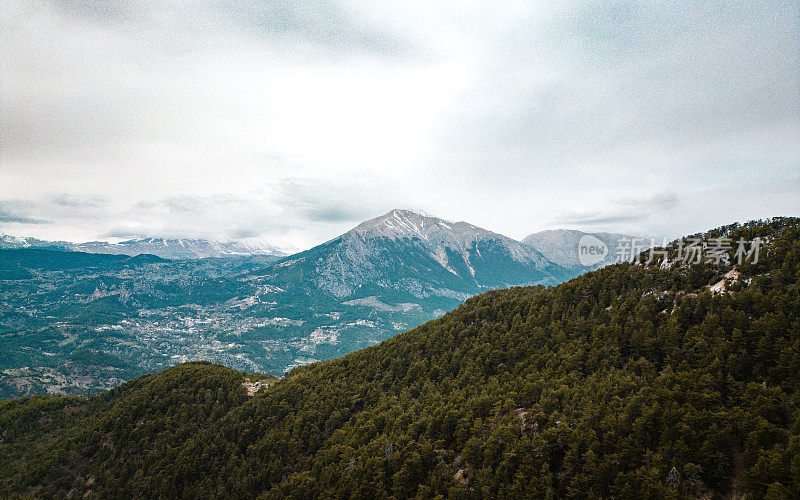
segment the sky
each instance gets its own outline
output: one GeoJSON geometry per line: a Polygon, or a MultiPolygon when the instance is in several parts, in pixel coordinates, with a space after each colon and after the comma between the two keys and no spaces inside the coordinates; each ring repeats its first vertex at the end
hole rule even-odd
{"type": "Polygon", "coordinates": [[[463,220],[518,239],[541,229],[566,228],[674,237],[733,222],[800,212],[800,5],[795,1],[756,2],[455,1],[215,0],[191,2],[161,0],[59,1],[3,0],[0,59],[0,233],[68,241],[111,240],[156,236],[226,240],[257,239],[295,250],[313,246],[394,208],[420,209],[450,220],[463,220]]]}

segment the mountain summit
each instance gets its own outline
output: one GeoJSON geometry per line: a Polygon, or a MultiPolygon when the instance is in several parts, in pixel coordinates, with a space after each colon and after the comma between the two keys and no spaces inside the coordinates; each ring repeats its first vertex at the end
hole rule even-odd
{"type": "Polygon", "coordinates": [[[452,222],[416,211],[396,209],[362,223],[353,229],[323,244],[293,256],[273,266],[271,273],[306,276],[317,287],[341,298],[390,291],[409,297],[422,298],[432,296],[442,296],[461,300],[485,290],[525,284],[553,284],[562,280],[567,275],[562,268],[548,260],[539,252],[515,240],[465,222],[452,222]]]}
{"type": "Polygon", "coordinates": [[[439,218],[424,212],[405,209],[394,209],[385,214],[360,224],[350,232],[369,237],[383,236],[392,238],[413,237],[419,237],[426,240],[444,235],[462,235],[466,236],[478,232],[494,234],[465,222],[454,222],[439,218]]]}
{"type": "MultiPolygon", "coordinates": [[[[531,264],[544,268],[551,264],[541,253],[525,246],[521,243],[508,237],[487,230],[462,221],[452,222],[422,212],[400,209],[394,209],[388,213],[361,224],[349,232],[365,240],[378,238],[403,239],[417,239],[427,248],[432,251],[432,256],[443,266],[452,272],[448,251],[456,251],[468,268],[474,277],[475,271],[471,264],[471,249],[476,248],[479,259],[483,258],[477,247],[478,242],[494,242],[505,248],[512,261],[531,264]]],[[[456,259],[455,266],[462,264],[456,259]]]]}

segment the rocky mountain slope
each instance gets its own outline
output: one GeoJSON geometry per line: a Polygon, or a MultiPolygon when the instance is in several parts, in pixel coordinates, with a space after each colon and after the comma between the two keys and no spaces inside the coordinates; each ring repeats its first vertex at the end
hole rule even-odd
{"type": "MultiPolygon", "coordinates": [[[[559,229],[541,231],[525,237],[522,242],[538,251],[547,259],[576,274],[617,262],[621,256],[623,261],[632,256],[632,251],[625,251],[632,248],[632,242],[636,241],[645,246],[645,240],[640,237],[616,233],[589,233],[577,230],[559,229]],[[594,264],[586,265],[579,258],[579,245],[581,241],[598,244],[605,245],[606,252],[602,260],[594,264]]],[[[648,239],[645,247],[650,247],[648,239]]]]}
{"type": "Polygon", "coordinates": [[[82,398],[36,397],[0,403],[0,495],[132,497],[321,498],[562,498],[566,497],[629,498],[792,498],[800,495],[800,287],[800,219],[775,219],[710,231],[705,237],[761,238],[767,243],[758,261],[744,261],[727,288],[713,293],[709,287],[733,271],[729,263],[611,265],[552,288],[528,287],[487,292],[471,299],[449,314],[374,346],[332,361],[297,368],[277,383],[270,381],[252,397],[247,392],[256,376],[208,364],[187,364],[129,382],[101,396],[82,398]]]}
{"type": "Polygon", "coordinates": [[[553,284],[564,280],[567,274],[565,270],[549,261],[537,251],[515,240],[463,222],[451,222],[415,211],[396,209],[381,216],[365,222],[344,234],[312,249],[292,256],[269,269],[267,275],[287,285],[301,281],[340,298],[395,292],[399,296],[419,299],[438,296],[462,299],[488,289],[531,284],[553,284]]]}

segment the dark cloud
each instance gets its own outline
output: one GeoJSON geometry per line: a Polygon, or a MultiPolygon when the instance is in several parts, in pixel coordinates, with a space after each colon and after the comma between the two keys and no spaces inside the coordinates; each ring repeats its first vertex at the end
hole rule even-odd
{"type": "Polygon", "coordinates": [[[60,193],[37,199],[0,199],[0,222],[26,224],[52,224],[72,220],[84,220],[99,223],[105,218],[105,211],[107,204],[107,200],[100,196],[81,196],[64,193],[60,193]]]}
{"type": "Polygon", "coordinates": [[[37,212],[35,203],[29,200],[19,199],[8,199],[4,200],[0,200],[0,222],[5,223],[28,224],[46,224],[48,221],[43,218],[37,212]]]}
{"type": "Polygon", "coordinates": [[[645,219],[647,215],[643,214],[613,215],[605,214],[601,212],[573,213],[564,214],[554,217],[552,221],[554,224],[561,225],[585,227],[585,226],[606,225],[613,225],[634,222],[639,222],[645,219]]]}
{"type": "MultiPolygon", "coordinates": [[[[289,178],[282,181],[278,187],[278,202],[289,212],[299,219],[312,223],[350,223],[355,225],[366,219],[376,216],[376,206],[382,206],[375,197],[379,196],[380,187],[376,185],[368,185],[355,182],[325,182],[308,179],[289,178]]],[[[383,208],[390,209],[387,203],[383,208]]]]}
{"type": "Polygon", "coordinates": [[[280,241],[285,235],[299,231],[308,232],[307,241],[314,242],[312,234],[320,230],[331,236],[378,214],[369,208],[375,204],[376,186],[349,182],[327,182],[312,179],[290,178],[241,195],[178,195],[139,201],[129,204],[114,202],[98,195],[76,195],[61,193],[34,200],[16,199],[0,200],[0,223],[41,224],[103,228],[96,236],[104,238],[131,238],[154,237],[179,238],[204,238],[224,241],[257,238],[267,238],[288,248],[295,244],[280,241]]]}
{"type": "Polygon", "coordinates": [[[364,215],[364,210],[356,210],[351,207],[335,206],[320,206],[320,207],[309,209],[306,213],[310,219],[322,222],[355,222],[359,220],[359,217],[364,215]]]}
{"type": "Polygon", "coordinates": [[[88,208],[99,208],[108,204],[108,200],[102,196],[96,195],[80,196],[72,194],[59,194],[52,197],[51,202],[55,205],[61,207],[77,209],[88,208]]]}
{"type": "Polygon", "coordinates": [[[235,239],[235,240],[252,238],[256,238],[263,235],[253,230],[243,229],[232,230],[230,234],[231,238],[235,239]]]}
{"type": "Polygon", "coordinates": [[[630,223],[640,223],[656,215],[662,214],[678,207],[681,203],[676,193],[659,193],[650,196],[635,198],[622,198],[603,203],[598,209],[578,212],[566,212],[556,215],[551,222],[555,225],[564,225],[581,227],[601,225],[615,227],[630,223]]]}
{"type": "Polygon", "coordinates": [[[111,26],[123,32],[148,37],[152,45],[160,46],[157,35],[165,35],[162,48],[170,48],[165,53],[181,54],[187,51],[203,51],[219,35],[235,36],[242,34],[260,39],[272,45],[275,50],[291,58],[320,57],[344,58],[358,56],[398,58],[420,53],[421,49],[409,36],[365,18],[343,4],[328,0],[315,1],[299,0],[290,2],[270,0],[213,0],[197,4],[165,0],[114,0],[101,2],[78,0],[59,0],[51,3],[60,14],[78,22],[94,23],[104,27],[111,26]]]}
{"type": "Polygon", "coordinates": [[[48,223],[48,221],[41,219],[6,212],[4,209],[0,208],[0,223],[32,224],[44,224],[48,223]]]}
{"type": "Polygon", "coordinates": [[[138,203],[129,209],[123,209],[120,215],[123,220],[128,220],[131,226],[118,226],[112,230],[115,234],[135,233],[142,234],[143,230],[131,227],[138,227],[143,220],[149,225],[144,231],[166,237],[191,237],[195,238],[208,237],[221,240],[248,238],[284,233],[292,228],[292,221],[283,220],[267,200],[255,196],[227,195],[199,196],[195,195],[181,195],[138,203]]]}
{"type": "Polygon", "coordinates": [[[104,0],[99,2],[90,0],[54,0],[49,2],[53,8],[66,15],[69,15],[77,19],[82,19],[106,23],[113,22],[121,24],[126,24],[145,19],[142,7],[147,4],[143,2],[124,0],[104,0]]]}
{"type": "Polygon", "coordinates": [[[146,237],[153,237],[153,235],[147,235],[140,233],[133,232],[125,230],[111,230],[102,234],[102,238],[118,238],[123,240],[138,239],[146,237]]]}
{"type": "MultiPolygon", "coordinates": [[[[0,138],[5,162],[28,161],[76,164],[122,158],[130,162],[145,149],[172,143],[189,150],[197,139],[197,117],[206,114],[219,96],[207,95],[216,80],[229,73],[238,83],[258,85],[264,68],[330,62],[401,60],[419,55],[424,51],[411,37],[365,18],[335,2],[245,0],[241,1],[181,2],[166,0],[116,0],[99,2],[72,0],[41,2],[14,0],[3,10],[8,19],[1,38],[4,50],[2,69],[4,87],[0,99],[4,111],[0,119],[4,132],[0,138]],[[219,53],[220,47],[233,46],[236,52],[219,53]],[[253,62],[241,61],[242,56],[255,58],[253,62]]],[[[235,96],[225,96],[234,106],[248,107],[235,96]]]]}
{"type": "Polygon", "coordinates": [[[647,197],[629,198],[621,198],[614,201],[615,204],[640,212],[651,214],[670,210],[676,208],[679,204],[679,199],[676,193],[668,192],[670,193],[658,193],[647,197]]]}

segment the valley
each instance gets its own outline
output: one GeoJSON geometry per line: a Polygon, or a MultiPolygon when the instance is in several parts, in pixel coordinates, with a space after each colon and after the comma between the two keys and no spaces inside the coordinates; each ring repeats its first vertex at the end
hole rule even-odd
{"type": "Polygon", "coordinates": [[[210,360],[232,368],[281,376],[295,367],[337,357],[380,342],[452,310],[469,297],[486,290],[520,285],[555,284],[573,275],[521,243],[465,223],[452,223],[410,211],[394,210],[318,247],[284,258],[262,255],[184,260],[169,260],[153,256],[106,255],[41,248],[0,249],[0,290],[0,398],[40,394],[86,394],[107,389],[133,377],[192,360],[210,360]]]}

